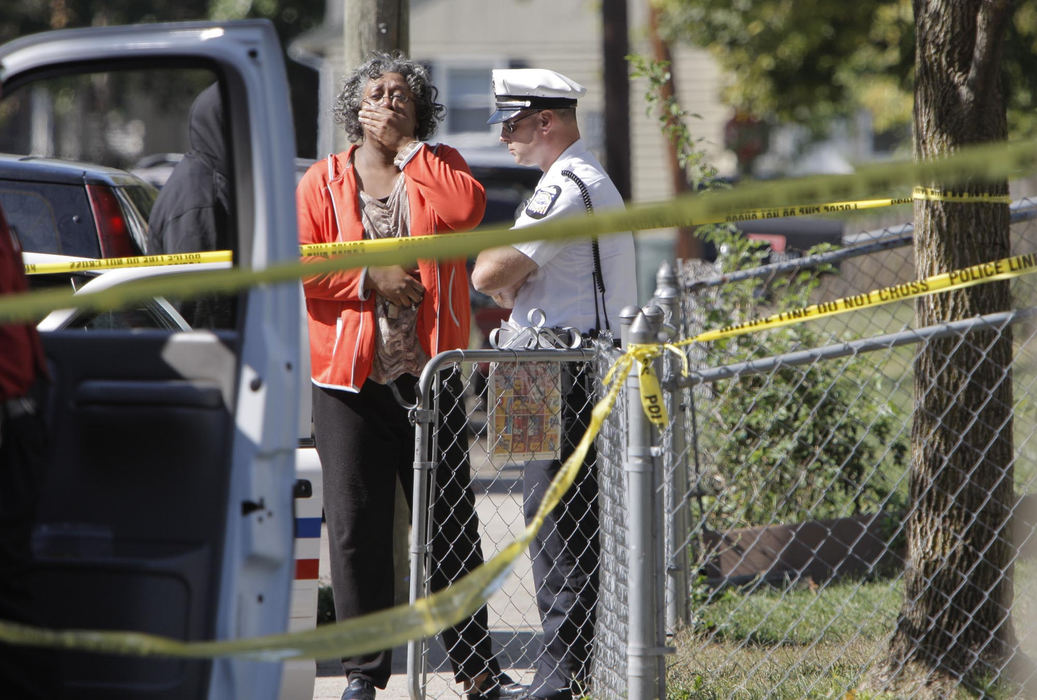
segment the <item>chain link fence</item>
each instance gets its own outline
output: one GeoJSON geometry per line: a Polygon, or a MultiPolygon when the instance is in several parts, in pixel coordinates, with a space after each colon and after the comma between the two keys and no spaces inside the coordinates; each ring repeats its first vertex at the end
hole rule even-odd
{"type": "MultiPolygon", "coordinates": [[[[1014,437],[1012,532],[992,533],[992,541],[1012,542],[1012,564],[998,575],[1014,583],[1014,598],[1007,603],[1015,630],[1009,637],[1019,653],[1037,654],[1037,633],[1031,619],[1037,603],[1037,565],[1033,560],[1031,493],[1037,492],[1037,319],[1037,280],[1027,275],[1011,281],[1015,311],[930,329],[915,329],[913,302],[906,300],[685,348],[692,372],[684,377],[681,359],[669,352],[656,361],[666,394],[669,423],[640,439],[635,377],[603,425],[597,441],[601,551],[591,698],[655,697],[738,698],[843,697],[884,670],[898,617],[905,612],[907,518],[923,495],[910,479],[916,355],[936,342],[971,348],[980,355],[1013,328],[1011,372],[1014,437]],[[635,483],[650,484],[637,496],[635,483]]],[[[801,292],[810,302],[847,297],[914,281],[910,224],[852,236],[849,248],[734,274],[701,265],[681,267],[670,280],[661,272],[655,304],[663,310],[647,334],[680,341],[708,328],[768,315],[801,292]]],[[[600,379],[617,355],[613,348],[556,351],[461,351],[436,358],[444,372],[460,373],[468,389],[464,405],[483,550],[490,558],[523,530],[522,465],[529,449],[503,444],[493,423],[512,412],[485,379],[488,363],[566,365],[591,361],[600,379]]],[[[529,684],[543,641],[528,557],[521,556],[513,572],[488,602],[490,630],[502,666],[516,680],[529,684]]],[[[454,697],[458,691],[438,640],[412,643],[409,672],[414,697],[454,697]]],[[[1026,200],[1013,205],[1012,244],[1016,254],[1037,250],[1037,204],[1026,200]]],[[[990,665],[987,673],[994,697],[1026,696],[1016,667],[990,665]]],[[[412,595],[423,595],[428,587],[424,571],[412,569],[412,595]]]]}
{"type": "MultiPolygon", "coordinates": [[[[669,659],[668,681],[675,697],[840,697],[886,671],[898,615],[909,615],[916,602],[904,603],[906,572],[922,566],[905,558],[909,516],[950,466],[950,460],[928,481],[910,482],[915,391],[914,362],[919,353],[937,343],[985,357],[1001,336],[1013,338],[1010,374],[1013,402],[1004,408],[1014,421],[1014,496],[1003,506],[1011,512],[1012,531],[989,533],[988,542],[1015,546],[1010,565],[994,577],[1014,581],[1014,599],[1006,602],[1014,622],[1016,651],[1033,654],[1037,641],[1030,622],[1037,584],[1029,554],[1033,517],[1028,500],[1037,485],[1035,404],[1037,345],[1033,312],[1037,296],[1033,275],[1011,281],[1015,312],[924,330],[913,330],[914,301],[905,300],[698,346],[689,351],[696,369],[691,379],[669,378],[679,389],[675,400],[690,407],[679,430],[692,437],[685,448],[663,440],[670,459],[666,482],[689,484],[664,517],[670,525],[669,561],[688,555],[686,587],[690,610],[672,610],[669,619],[679,652],[669,659]]],[[[844,298],[887,287],[908,289],[915,275],[909,225],[858,236],[859,249],[763,268],[733,279],[698,267],[679,270],[680,310],[674,317],[680,338],[692,336],[721,317],[764,316],[775,311],[789,285],[812,278],[811,301],[844,298]]],[[[1005,697],[1032,697],[1029,674],[996,662],[985,669],[986,682],[1005,697]]],[[[1013,205],[1012,246],[1016,254],[1037,251],[1037,225],[1032,201],[1013,205]]],[[[951,571],[962,563],[948,555],[923,574],[928,582],[953,573],[966,582],[980,570],[951,571]]],[[[992,581],[976,594],[976,610],[946,610],[946,622],[976,614],[997,583],[992,581]]],[[[983,405],[972,396],[934,396],[934,405],[974,402],[977,417],[983,405]]],[[[963,483],[979,477],[988,455],[978,454],[963,483]]],[[[939,551],[941,511],[926,544],[939,551]]],[[[966,498],[964,484],[958,492],[940,495],[945,502],[966,498]]],[[[912,697],[916,691],[901,689],[895,697],[912,697]]]]}

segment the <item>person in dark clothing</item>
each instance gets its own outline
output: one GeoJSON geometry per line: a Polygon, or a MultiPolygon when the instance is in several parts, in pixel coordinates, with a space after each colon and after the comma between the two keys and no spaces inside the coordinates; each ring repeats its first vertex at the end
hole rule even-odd
{"type": "MultiPolygon", "coordinates": [[[[42,347],[35,326],[23,323],[0,324],[0,620],[33,625],[39,622],[35,616],[43,607],[36,604],[27,576],[31,561],[31,533],[41,492],[46,459],[46,432],[36,395],[42,394],[39,384],[46,374],[42,347]]],[[[52,683],[53,674],[45,662],[47,650],[30,647],[14,647],[0,644],[0,695],[13,698],[54,698],[52,683]]],[[[0,296],[25,291],[27,286],[20,249],[0,210],[0,296]]]]}
{"type": "MultiPolygon", "coordinates": [[[[189,117],[189,149],[175,168],[160,192],[150,216],[147,249],[147,254],[157,254],[232,249],[233,211],[231,200],[231,167],[226,138],[224,112],[218,84],[213,84],[200,93],[192,105],[189,117]]],[[[207,296],[181,303],[181,313],[193,328],[225,328],[234,326],[234,299],[222,296],[207,296]]]]}

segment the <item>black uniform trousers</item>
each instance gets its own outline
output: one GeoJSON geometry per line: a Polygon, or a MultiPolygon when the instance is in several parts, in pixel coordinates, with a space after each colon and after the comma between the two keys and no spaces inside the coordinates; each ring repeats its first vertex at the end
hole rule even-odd
{"type": "MultiPolygon", "coordinates": [[[[530,690],[532,695],[567,697],[585,687],[589,678],[598,586],[598,566],[600,554],[596,452],[592,444],[573,484],[548,516],[530,547],[536,598],[544,634],[544,648],[536,663],[536,674],[530,690]]],[[[584,434],[589,424],[593,406],[592,373],[588,365],[577,370],[562,372],[562,389],[565,394],[562,406],[563,441],[561,454],[562,460],[541,460],[526,462],[524,472],[524,513],[527,524],[532,520],[550,483],[584,434]]]]}
{"type": "MultiPolygon", "coordinates": [[[[37,601],[27,577],[31,562],[30,538],[40,496],[46,462],[47,441],[44,424],[40,415],[32,413],[9,418],[0,407],[0,619],[31,625],[39,624],[37,617],[46,601],[37,601]]],[[[41,647],[25,647],[0,644],[0,698],[53,698],[57,696],[51,650],[41,647]]]]}
{"type": "MultiPolygon", "coordinates": [[[[313,387],[313,413],[316,447],[322,464],[324,509],[329,538],[329,551],[336,616],[340,621],[393,606],[394,599],[393,520],[396,482],[399,478],[412,508],[414,428],[389,386],[366,381],[358,393],[313,387]]],[[[483,563],[471,478],[460,377],[455,374],[448,380],[440,398],[438,453],[435,469],[436,492],[430,530],[432,537],[429,570],[432,591],[441,589],[483,563]]],[[[496,676],[501,670],[492,653],[485,605],[471,617],[441,633],[457,681],[472,680],[486,672],[496,676]]],[[[391,673],[391,649],[341,660],[346,675],[365,679],[384,689],[391,673]]],[[[396,387],[405,400],[413,402],[416,379],[408,374],[396,380],[396,387]]]]}

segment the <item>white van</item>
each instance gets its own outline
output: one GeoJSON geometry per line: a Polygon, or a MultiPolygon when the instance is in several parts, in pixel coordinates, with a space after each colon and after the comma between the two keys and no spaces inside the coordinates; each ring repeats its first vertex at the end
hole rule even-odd
{"type": "MultiPolygon", "coordinates": [[[[52,450],[33,538],[33,587],[45,607],[46,624],[55,628],[133,630],[185,640],[234,639],[284,632],[290,626],[292,583],[298,567],[293,547],[295,466],[301,385],[307,381],[300,345],[300,286],[293,282],[232,291],[233,316],[227,325],[202,333],[171,328],[139,329],[53,330],[43,337],[51,379],[46,405],[52,450]]],[[[271,25],[264,22],[161,24],[67,30],[24,37],[0,47],[0,113],[4,114],[3,150],[125,168],[144,152],[184,151],[190,102],[204,88],[217,82],[225,111],[232,216],[228,232],[235,268],[256,269],[298,259],[294,190],[293,128],[281,48],[271,25]]],[[[180,660],[55,651],[53,669],[65,698],[277,698],[283,664],[234,658],[180,660]]],[[[72,217],[54,222],[71,232],[80,223],[72,217]]],[[[54,215],[41,204],[38,216],[54,215]]]]}

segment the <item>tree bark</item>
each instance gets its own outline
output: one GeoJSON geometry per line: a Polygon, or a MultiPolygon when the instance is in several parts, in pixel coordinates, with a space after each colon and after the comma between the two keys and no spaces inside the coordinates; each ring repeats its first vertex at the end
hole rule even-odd
{"type": "MultiPolygon", "coordinates": [[[[911,507],[905,523],[908,549],[904,600],[892,641],[888,679],[940,694],[947,688],[979,679],[1000,678],[1015,645],[1010,615],[1014,551],[1008,526],[1013,503],[1012,330],[1008,327],[927,343],[916,356],[914,371],[915,408],[912,435],[911,507]]],[[[1012,10],[1007,0],[913,0],[916,30],[914,142],[916,159],[936,159],[969,144],[1004,140],[1007,133],[1005,104],[1000,75],[1000,41],[1012,10]]],[[[915,259],[918,278],[1010,256],[1009,215],[1007,204],[918,200],[915,204],[915,259]]],[[[996,282],[920,298],[915,307],[918,327],[1010,309],[1009,282],[996,282]]],[[[955,193],[1007,195],[1007,181],[955,184],[955,193]]],[[[938,188],[942,183],[919,183],[938,188]]]]}

